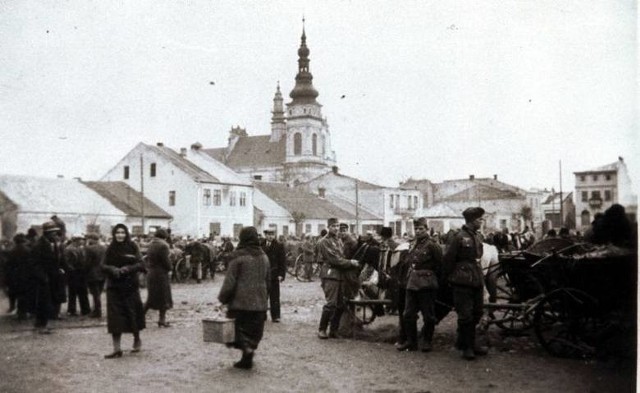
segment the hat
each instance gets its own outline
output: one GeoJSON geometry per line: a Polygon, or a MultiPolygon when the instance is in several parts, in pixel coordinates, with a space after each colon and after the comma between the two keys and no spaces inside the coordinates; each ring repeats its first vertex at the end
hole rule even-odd
{"type": "Polygon", "coordinates": [[[247,227],[245,227],[240,231],[239,238],[240,243],[256,243],[257,245],[258,239],[258,233],[255,227],[251,226],[247,227]]]}
{"type": "Polygon", "coordinates": [[[336,218],[329,218],[326,225],[331,226],[338,223],[338,219],[336,218]]]}
{"type": "Polygon", "coordinates": [[[478,207],[470,207],[463,211],[463,217],[464,217],[466,221],[472,221],[477,219],[483,216],[485,212],[484,208],[478,207]]]}
{"type": "Polygon", "coordinates": [[[81,234],[74,234],[71,236],[71,240],[80,240],[85,238],[85,236],[81,234]]]}
{"type": "Polygon", "coordinates": [[[275,230],[271,229],[266,229],[262,232],[266,235],[267,234],[275,234],[275,230]]]}
{"type": "Polygon", "coordinates": [[[414,227],[422,226],[426,228],[428,228],[428,226],[427,219],[424,217],[421,217],[414,219],[413,223],[414,227]]]}
{"type": "Polygon", "coordinates": [[[42,226],[42,231],[45,232],[55,232],[60,231],[60,228],[52,221],[46,221],[42,226]]]}
{"type": "Polygon", "coordinates": [[[339,226],[341,229],[344,228],[348,229],[349,227],[350,226],[346,223],[340,223],[339,226]]]}
{"type": "Polygon", "coordinates": [[[392,228],[390,227],[382,227],[380,231],[380,236],[384,238],[388,238],[392,237],[393,233],[392,228]]]}
{"type": "Polygon", "coordinates": [[[157,228],[154,235],[157,238],[163,239],[167,239],[168,237],[168,231],[162,228],[157,228]]]}

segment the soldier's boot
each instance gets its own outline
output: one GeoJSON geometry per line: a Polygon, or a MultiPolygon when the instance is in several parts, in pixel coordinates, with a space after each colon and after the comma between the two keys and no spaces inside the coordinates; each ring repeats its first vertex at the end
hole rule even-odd
{"type": "Polygon", "coordinates": [[[475,355],[480,356],[484,356],[488,354],[488,348],[485,346],[483,346],[476,342],[476,332],[475,325],[471,325],[470,331],[471,347],[472,348],[475,355]]]}
{"type": "Polygon", "coordinates": [[[329,335],[327,336],[330,338],[338,338],[338,332],[342,315],[344,311],[343,309],[337,309],[330,321],[329,335]]]}
{"type": "Polygon", "coordinates": [[[395,348],[399,351],[415,351],[418,349],[417,342],[417,321],[413,320],[411,321],[405,320],[404,325],[405,330],[407,338],[407,341],[403,344],[395,348]]]}
{"type": "Polygon", "coordinates": [[[474,339],[475,327],[473,324],[464,324],[459,326],[458,330],[460,343],[462,347],[463,352],[462,357],[468,360],[475,360],[474,343],[474,339]]]}
{"type": "Polygon", "coordinates": [[[433,350],[432,343],[433,336],[435,327],[433,322],[426,322],[423,328],[423,338],[422,349],[421,347],[422,352],[429,352],[433,350]]]}
{"type": "Polygon", "coordinates": [[[318,336],[321,339],[326,339],[328,338],[327,331],[328,326],[332,316],[332,313],[328,311],[323,311],[321,315],[319,327],[318,336]]]}

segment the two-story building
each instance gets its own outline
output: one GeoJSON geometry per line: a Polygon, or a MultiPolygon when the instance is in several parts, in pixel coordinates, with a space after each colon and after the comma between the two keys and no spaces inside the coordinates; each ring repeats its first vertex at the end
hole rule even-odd
{"type": "Polygon", "coordinates": [[[574,172],[575,178],[575,203],[577,227],[583,230],[587,229],[593,220],[594,215],[599,212],[603,212],[612,205],[617,203],[624,206],[630,219],[635,222],[637,218],[637,195],[633,192],[631,179],[628,172],[627,167],[621,156],[617,161],[613,163],[588,170],[574,172]]]}
{"type": "Polygon", "coordinates": [[[173,220],[170,226],[174,234],[201,237],[212,235],[238,235],[243,226],[253,225],[253,187],[249,181],[235,174],[209,156],[200,152],[198,144],[194,144],[190,150],[183,148],[178,152],[166,147],[161,142],[154,146],[140,143],[103,176],[102,181],[122,181],[137,190],[173,216],[173,220]]]}

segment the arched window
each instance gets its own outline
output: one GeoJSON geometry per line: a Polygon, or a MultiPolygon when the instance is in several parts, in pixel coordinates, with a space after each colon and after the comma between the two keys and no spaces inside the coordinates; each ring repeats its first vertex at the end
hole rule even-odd
{"type": "Polygon", "coordinates": [[[302,137],[300,133],[295,133],[294,136],[294,155],[301,155],[302,149],[302,137]]]}
{"type": "Polygon", "coordinates": [[[583,210],[581,214],[581,225],[584,226],[589,226],[591,222],[589,210],[583,210]]]}
{"type": "Polygon", "coordinates": [[[317,154],[317,134],[313,134],[312,137],[312,153],[315,157],[317,154]]]}

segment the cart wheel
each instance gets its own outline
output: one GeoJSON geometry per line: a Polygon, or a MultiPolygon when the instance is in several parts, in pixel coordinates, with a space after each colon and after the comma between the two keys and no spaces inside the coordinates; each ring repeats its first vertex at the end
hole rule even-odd
{"type": "Polygon", "coordinates": [[[295,272],[296,266],[296,261],[295,257],[291,252],[287,252],[286,255],[286,270],[288,274],[294,277],[296,276],[296,270],[295,272]]]}
{"type": "Polygon", "coordinates": [[[534,329],[540,343],[553,356],[569,358],[580,358],[591,357],[596,353],[593,344],[593,339],[602,323],[598,317],[598,305],[596,300],[584,292],[571,288],[567,289],[562,288],[552,292],[543,298],[536,307],[534,318],[534,329]]]}
{"type": "Polygon", "coordinates": [[[185,258],[181,258],[176,264],[175,269],[175,278],[177,282],[183,282],[187,280],[191,277],[192,269],[190,265],[185,258]]]}
{"type": "MultiPolygon", "coordinates": [[[[521,278],[522,282],[521,284],[523,288],[527,288],[528,294],[524,295],[518,293],[514,286],[507,275],[502,272],[498,274],[497,285],[497,303],[512,304],[516,304],[525,303],[529,297],[535,297],[534,294],[538,295],[543,293],[543,287],[535,277],[531,275],[526,275],[521,278]]],[[[495,320],[495,324],[500,328],[508,332],[517,333],[531,328],[533,324],[533,314],[527,310],[504,308],[499,308],[490,313],[495,320]]]]}
{"type": "Polygon", "coordinates": [[[305,277],[305,265],[303,259],[303,255],[299,254],[296,259],[295,262],[294,274],[297,280],[303,282],[307,282],[309,281],[307,277],[305,277]]]}
{"type": "Polygon", "coordinates": [[[364,305],[357,305],[354,309],[354,317],[363,325],[367,325],[371,323],[375,320],[376,316],[372,307],[364,305]]]}

